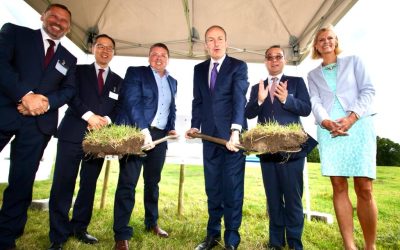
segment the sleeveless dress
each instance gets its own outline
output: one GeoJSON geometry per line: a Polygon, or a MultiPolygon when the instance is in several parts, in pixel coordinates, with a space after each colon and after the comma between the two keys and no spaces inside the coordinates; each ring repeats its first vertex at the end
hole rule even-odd
{"type": "MultiPolygon", "coordinates": [[[[327,176],[362,177],[376,178],[376,136],[372,116],[362,117],[354,123],[348,132],[349,136],[339,136],[332,138],[330,132],[320,126],[317,127],[317,136],[319,143],[319,150],[321,162],[321,169],[322,175],[327,176]]],[[[347,116],[336,95],[336,78],[337,72],[336,63],[323,67],[323,75],[329,87],[335,95],[335,99],[334,104],[330,113],[330,119],[335,120],[347,116]]]]}

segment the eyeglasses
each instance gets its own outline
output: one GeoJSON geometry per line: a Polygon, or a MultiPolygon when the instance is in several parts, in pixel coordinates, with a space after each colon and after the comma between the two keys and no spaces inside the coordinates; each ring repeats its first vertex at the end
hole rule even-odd
{"type": "Polygon", "coordinates": [[[279,55],[275,56],[266,56],[265,59],[269,61],[274,61],[275,60],[280,61],[284,58],[283,57],[282,55],[279,55]]]}
{"type": "Polygon", "coordinates": [[[102,44],[96,44],[96,48],[107,51],[108,52],[113,52],[114,50],[113,46],[106,46],[102,44]]]}

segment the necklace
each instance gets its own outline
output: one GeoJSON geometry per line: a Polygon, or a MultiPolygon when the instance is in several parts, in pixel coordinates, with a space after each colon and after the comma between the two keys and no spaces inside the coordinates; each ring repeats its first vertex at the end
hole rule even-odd
{"type": "Polygon", "coordinates": [[[324,68],[322,69],[331,70],[332,70],[336,68],[337,64],[335,63],[330,64],[322,67],[324,68]]]}

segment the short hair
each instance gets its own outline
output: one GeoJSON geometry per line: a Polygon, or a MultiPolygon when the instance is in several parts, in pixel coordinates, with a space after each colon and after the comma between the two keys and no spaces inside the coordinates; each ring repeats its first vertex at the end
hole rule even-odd
{"type": "Polygon", "coordinates": [[[64,5],[63,4],[53,3],[54,4],[49,4],[45,10],[44,13],[45,13],[51,9],[55,7],[63,9],[69,13],[70,19],[72,19],[72,14],[70,10],[64,5]]]}
{"type": "Polygon", "coordinates": [[[170,55],[169,50],[167,46],[163,43],[156,43],[152,45],[149,50],[149,54],[150,56],[150,52],[153,48],[158,47],[164,48],[167,52],[168,58],[170,55]]]}
{"type": "Polygon", "coordinates": [[[222,30],[225,36],[225,40],[227,39],[227,35],[226,32],[223,27],[222,27],[218,25],[213,25],[211,26],[206,30],[205,35],[205,39],[206,41],[206,36],[209,31],[214,28],[218,28],[218,29],[222,30]]]}
{"type": "Polygon", "coordinates": [[[313,42],[312,49],[312,56],[311,54],[312,59],[318,59],[322,57],[322,56],[315,47],[318,41],[318,37],[322,32],[331,31],[335,35],[336,43],[335,49],[334,51],[336,55],[340,54],[342,51],[341,47],[340,47],[338,38],[334,30],[333,25],[330,24],[325,27],[320,28],[315,35],[313,42]]]}
{"type": "Polygon", "coordinates": [[[112,41],[112,42],[115,50],[115,43],[114,39],[109,36],[106,34],[100,34],[96,36],[93,41],[94,41],[93,44],[94,45],[96,44],[98,39],[101,38],[107,38],[112,41]]]}
{"type": "Polygon", "coordinates": [[[281,49],[281,50],[283,54],[283,56],[285,56],[285,52],[284,51],[280,45],[273,45],[269,47],[265,52],[265,55],[266,57],[270,49],[274,48],[278,48],[281,49]]]}

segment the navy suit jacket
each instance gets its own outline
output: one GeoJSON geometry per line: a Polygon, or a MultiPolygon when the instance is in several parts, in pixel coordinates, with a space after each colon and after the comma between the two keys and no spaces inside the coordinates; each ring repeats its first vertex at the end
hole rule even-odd
{"type": "MultiPolygon", "coordinates": [[[[288,95],[285,104],[282,104],[276,96],[272,104],[270,93],[268,96],[262,104],[263,105],[258,105],[258,94],[259,84],[252,85],[249,101],[246,106],[245,114],[249,120],[258,116],[258,123],[262,124],[275,121],[282,125],[286,125],[292,123],[296,123],[301,124],[300,118],[301,116],[306,117],[311,113],[311,104],[309,94],[303,78],[290,76],[282,75],[280,82],[287,82],[288,95]]],[[[303,146],[303,150],[299,153],[295,154],[290,158],[304,157],[315,147],[317,143],[310,135],[307,141],[303,146]]],[[[264,80],[264,87],[267,88],[268,80],[264,80]]]]}
{"type": "Polygon", "coordinates": [[[98,84],[96,71],[94,63],[89,65],[78,65],[76,72],[76,88],[77,92],[75,96],[68,104],[68,108],[57,132],[57,138],[76,143],[81,143],[87,130],[88,123],[81,118],[86,112],[91,111],[96,115],[107,116],[113,121],[115,121],[117,100],[110,97],[114,94],[119,94],[122,84],[122,78],[115,73],[109,70],[101,96],[98,92],[98,84]]]}
{"type": "MultiPolygon", "coordinates": [[[[125,76],[120,98],[119,109],[116,120],[116,124],[122,124],[131,125],[141,129],[149,128],[156,114],[158,105],[158,90],[153,71],[150,66],[140,66],[138,67],[130,67],[128,68],[125,76]]],[[[168,119],[165,129],[166,131],[175,130],[176,109],[175,98],[177,91],[177,81],[172,76],[168,75],[167,79],[171,90],[171,101],[168,119]]]]}
{"type": "Polygon", "coordinates": [[[249,84],[247,74],[247,66],[245,62],[228,56],[226,56],[220,67],[217,77],[213,93],[211,94],[209,87],[209,68],[211,60],[207,60],[195,66],[194,71],[194,82],[192,108],[192,114],[191,127],[201,129],[202,133],[213,136],[229,140],[230,136],[231,124],[241,124],[243,129],[247,129],[247,122],[244,115],[246,102],[246,95],[249,84]]]}
{"type": "Polygon", "coordinates": [[[0,113],[1,117],[0,122],[0,129],[8,129],[16,127],[22,116],[16,108],[18,103],[24,95],[31,91],[37,94],[41,94],[47,97],[49,101],[50,108],[45,114],[35,117],[38,126],[41,132],[48,135],[52,135],[56,132],[58,121],[58,108],[65,104],[72,98],[75,93],[75,80],[76,58],[60,44],[59,44],[55,53],[47,68],[44,70],[44,46],[40,30],[34,30],[8,23],[2,27],[0,34],[0,113]],[[65,74],[59,71],[60,67],[67,71],[65,74]]]}

